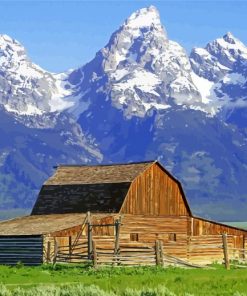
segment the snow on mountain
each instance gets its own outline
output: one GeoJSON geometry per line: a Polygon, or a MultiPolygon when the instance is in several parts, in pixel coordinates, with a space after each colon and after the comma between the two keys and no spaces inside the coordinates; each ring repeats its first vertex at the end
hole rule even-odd
{"type": "Polygon", "coordinates": [[[247,95],[246,91],[247,75],[247,47],[230,33],[207,44],[205,48],[194,48],[191,53],[190,58],[192,68],[194,72],[192,78],[194,83],[200,91],[202,99],[207,105],[206,110],[214,115],[218,113],[226,112],[226,110],[245,105],[247,108],[247,95]]]}
{"type": "Polygon", "coordinates": [[[189,60],[183,48],[177,43],[168,39],[166,32],[160,21],[159,13],[155,7],[151,6],[150,7],[141,9],[131,15],[117,31],[112,35],[108,44],[96,54],[94,59],[79,70],[72,72],[69,81],[76,84],[77,83],[82,94],[80,102],[88,107],[95,97],[92,93],[97,89],[96,93],[104,93],[106,98],[110,100],[112,105],[122,111],[127,119],[133,116],[144,117],[150,109],[158,110],[170,108],[173,103],[181,105],[202,104],[200,94],[193,82],[191,76],[192,71],[189,60]]]}
{"type": "Polygon", "coordinates": [[[5,35],[0,35],[0,152],[0,209],[31,208],[42,183],[52,174],[53,166],[60,163],[97,163],[102,161],[102,154],[92,138],[84,133],[81,127],[66,110],[75,105],[72,86],[67,80],[68,73],[60,74],[49,73],[30,61],[23,46],[17,41],[5,35]]]}
{"type": "Polygon", "coordinates": [[[191,53],[190,58],[192,68],[196,74],[207,79],[211,81],[218,82],[226,74],[231,71],[235,70],[236,64],[240,61],[247,61],[247,47],[230,33],[228,33],[222,37],[215,40],[207,44],[205,48],[194,48],[191,53]]]}
{"type": "Polygon", "coordinates": [[[20,115],[40,115],[47,112],[61,111],[72,106],[73,102],[69,98],[71,94],[70,84],[66,83],[65,74],[55,75],[44,70],[30,61],[23,46],[17,41],[6,35],[0,35],[0,104],[4,106],[7,111],[16,113],[20,115]]]}

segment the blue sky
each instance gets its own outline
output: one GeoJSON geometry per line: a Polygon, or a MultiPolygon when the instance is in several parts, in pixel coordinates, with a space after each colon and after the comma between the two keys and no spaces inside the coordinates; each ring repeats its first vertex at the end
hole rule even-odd
{"type": "Polygon", "coordinates": [[[131,13],[140,8],[154,4],[160,12],[162,22],[168,33],[169,38],[178,42],[189,52],[193,46],[203,46],[209,41],[221,36],[229,31],[247,45],[246,15],[247,11],[247,1],[181,1],[88,1],[79,0],[75,1],[34,1],[24,1],[0,0],[0,34],[7,34],[21,42],[26,48],[31,59],[42,67],[53,72],[58,72],[77,67],[82,65],[94,57],[95,53],[107,43],[111,35],[131,13]]]}

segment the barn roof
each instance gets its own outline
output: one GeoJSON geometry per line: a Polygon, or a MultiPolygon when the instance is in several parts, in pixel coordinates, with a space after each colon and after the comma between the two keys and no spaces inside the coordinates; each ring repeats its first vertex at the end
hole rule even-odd
{"type": "Polygon", "coordinates": [[[49,233],[66,229],[83,224],[85,219],[86,215],[85,213],[61,214],[42,215],[26,216],[0,222],[0,236],[3,235],[39,235],[49,233]]]}
{"type": "Polygon", "coordinates": [[[155,161],[150,161],[146,162],[124,164],[96,165],[92,166],[82,165],[61,165],[57,167],[55,174],[46,181],[44,185],[63,185],[86,184],[92,184],[115,183],[124,183],[131,182],[141,173],[149,166],[155,161]]]}
{"type": "Polygon", "coordinates": [[[32,215],[49,214],[56,214],[85,212],[89,211],[94,212],[106,212],[113,213],[119,212],[130,186],[130,183],[126,182],[127,183],[111,183],[89,184],[75,184],[53,185],[46,185],[42,187],[37,200],[32,211],[32,215]]]}

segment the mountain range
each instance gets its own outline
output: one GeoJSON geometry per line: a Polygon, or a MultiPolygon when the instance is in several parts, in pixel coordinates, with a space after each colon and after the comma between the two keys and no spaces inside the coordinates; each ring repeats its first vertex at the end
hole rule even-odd
{"type": "Polygon", "coordinates": [[[153,5],[134,12],[112,36],[106,46],[98,51],[93,60],[79,68],[58,74],[51,73],[41,68],[29,59],[25,49],[19,42],[6,35],[0,35],[0,210],[11,211],[15,209],[30,210],[42,184],[52,172],[54,166],[58,164],[88,164],[139,161],[157,159],[182,183],[194,214],[209,218],[228,221],[247,220],[247,67],[247,47],[229,32],[222,37],[210,42],[203,48],[193,48],[189,56],[180,44],[169,39],[166,31],[161,23],[159,13],[153,5]]]}

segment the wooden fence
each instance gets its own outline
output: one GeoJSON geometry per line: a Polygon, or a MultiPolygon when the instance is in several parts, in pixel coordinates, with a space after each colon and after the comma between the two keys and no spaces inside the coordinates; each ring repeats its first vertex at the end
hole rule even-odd
{"type": "Polygon", "coordinates": [[[55,254],[53,262],[54,263],[58,262],[63,263],[79,263],[84,262],[88,260],[88,249],[87,242],[82,242],[78,241],[77,245],[73,246],[71,244],[63,246],[57,246],[55,249],[55,254]]]}
{"type": "Polygon", "coordinates": [[[157,265],[157,255],[156,251],[155,246],[152,247],[141,244],[129,243],[121,244],[119,250],[110,249],[106,249],[106,248],[96,244],[94,241],[93,248],[93,262],[94,266],[103,265],[126,266],[157,265]]]}
{"type": "Polygon", "coordinates": [[[59,262],[68,263],[73,263],[92,262],[95,267],[103,265],[122,266],[137,266],[149,265],[147,266],[158,265],[164,266],[173,265],[180,266],[203,267],[205,264],[214,262],[223,263],[228,270],[232,264],[238,264],[247,263],[246,249],[234,248],[233,241],[233,237],[224,234],[216,236],[200,236],[190,237],[190,242],[188,245],[188,256],[187,260],[172,254],[170,247],[168,248],[161,240],[157,240],[153,243],[148,243],[119,241],[117,245],[114,236],[104,236],[94,237],[90,255],[88,252],[88,243],[87,239],[78,239],[77,244],[73,244],[71,239],[67,238],[68,244],[59,246],[59,242],[55,242],[54,254],[48,256],[53,263],[59,262]]]}
{"type": "Polygon", "coordinates": [[[227,270],[233,262],[246,263],[246,243],[243,239],[243,248],[236,248],[236,243],[237,237],[224,234],[220,235],[206,235],[188,236],[185,234],[178,234],[174,240],[169,240],[163,235],[164,238],[159,238],[155,240],[148,239],[148,241],[131,241],[131,237],[127,238],[126,233],[120,235],[121,218],[114,221],[104,221],[104,224],[99,224],[103,221],[92,221],[90,214],[89,212],[80,231],[75,237],[53,237],[47,238],[47,245],[45,253],[44,251],[45,262],[54,262],[79,263],[89,261],[93,262],[94,266],[103,265],[125,266],[126,265],[134,266],[139,265],[178,265],[198,267],[214,262],[225,263],[227,270]]]}

